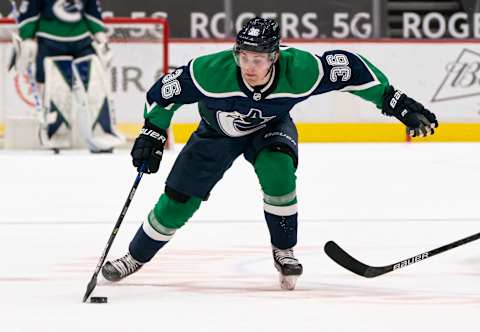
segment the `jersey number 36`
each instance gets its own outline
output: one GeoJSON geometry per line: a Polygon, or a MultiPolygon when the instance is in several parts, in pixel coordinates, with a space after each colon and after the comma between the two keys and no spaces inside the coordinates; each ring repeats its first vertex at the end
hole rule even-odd
{"type": "Polygon", "coordinates": [[[341,81],[344,82],[348,81],[351,77],[351,68],[348,66],[349,62],[347,56],[343,54],[335,54],[331,55],[327,55],[326,58],[328,65],[332,66],[330,73],[330,80],[337,83],[338,77],[341,77],[341,81]]]}
{"type": "Polygon", "coordinates": [[[181,87],[179,82],[177,79],[181,74],[183,70],[184,69],[176,69],[173,73],[165,75],[162,80],[163,85],[161,89],[162,96],[164,99],[168,99],[174,96],[175,95],[179,95],[181,91],[181,87]]]}

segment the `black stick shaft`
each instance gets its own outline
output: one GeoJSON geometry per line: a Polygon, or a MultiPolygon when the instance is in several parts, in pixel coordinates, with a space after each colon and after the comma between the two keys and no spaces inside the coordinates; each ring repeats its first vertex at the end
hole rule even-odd
{"type": "Polygon", "coordinates": [[[394,264],[390,265],[392,271],[412,264],[428,258],[432,257],[436,255],[476,240],[480,238],[480,232],[475,234],[437,248],[420,254],[401,261],[394,264]]]}
{"type": "Polygon", "coordinates": [[[137,188],[144,173],[142,167],[138,173],[133,185],[131,189],[124,205],[115,225],[97,265],[90,281],[87,286],[87,288],[83,298],[83,302],[86,302],[90,295],[93,291],[96,286],[97,282],[97,278],[100,270],[103,265],[106,258],[120,227],[123,220],[126,214],[130,204],[133,198],[137,188]]]}

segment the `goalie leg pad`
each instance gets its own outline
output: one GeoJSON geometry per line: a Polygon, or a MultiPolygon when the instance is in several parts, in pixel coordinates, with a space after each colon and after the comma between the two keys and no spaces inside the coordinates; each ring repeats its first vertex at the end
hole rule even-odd
{"type": "Polygon", "coordinates": [[[40,135],[43,145],[50,148],[66,148],[71,146],[71,124],[73,120],[72,111],[72,94],[73,74],[71,68],[73,58],[69,56],[58,56],[56,57],[47,57],[44,59],[45,79],[44,92],[43,123],[40,135]]]}
{"type": "Polygon", "coordinates": [[[107,150],[124,143],[125,141],[124,137],[118,133],[114,115],[109,94],[109,85],[104,70],[99,61],[96,55],[89,55],[73,60],[73,70],[75,78],[74,83],[74,106],[78,121],[78,131],[80,135],[86,143],[90,150],[95,151],[107,150]]]}
{"type": "Polygon", "coordinates": [[[255,162],[254,167],[262,188],[264,196],[264,211],[265,217],[271,238],[271,243],[276,247],[280,249],[286,249],[291,248],[297,244],[298,213],[297,215],[296,181],[294,160],[290,155],[283,152],[273,151],[269,149],[264,149],[258,155],[255,162]]]}

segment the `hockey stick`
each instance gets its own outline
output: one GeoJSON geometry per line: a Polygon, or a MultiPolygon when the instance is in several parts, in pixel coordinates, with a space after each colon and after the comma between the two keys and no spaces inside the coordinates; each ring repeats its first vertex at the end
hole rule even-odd
{"type": "Polygon", "coordinates": [[[476,240],[480,239],[480,233],[478,233],[456,241],[432,250],[420,254],[398,262],[390,265],[382,266],[370,266],[363,263],[354,258],[333,241],[330,241],[325,244],[324,249],[325,253],[334,261],[346,269],[360,276],[368,278],[373,278],[393,271],[421,261],[436,255],[449,250],[476,240]]]}
{"type": "Polygon", "coordinates": [[[117,234],[121,224],[125,216],[129,206],[132,200],[137,188],[144,173],[145,168],[145,164],[143,164],[138,172],[137,176],[131,189],[124,205],[115,225],[97,265],[90,281],[87,286],[83,299],[84,304],[93,291],[96,286],[97,282],[97,277],[115,238],[117,234]]]}

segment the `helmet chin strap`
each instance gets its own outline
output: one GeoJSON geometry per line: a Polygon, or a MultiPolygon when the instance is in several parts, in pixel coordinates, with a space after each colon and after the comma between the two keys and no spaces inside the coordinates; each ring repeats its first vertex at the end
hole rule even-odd
{"type": "Polygon", "coordinates": [[[273,57],[271,67],[270,65],[269,69],[264,77],[264,78],[268,76],[270,79],[270,75],[271,75],[273,71],[273,67],[275,64],[275,54],[273,57]]]}
{"type": "Polygon", "coordinates": [[[273,71],[273,64],[272,64],[264,77],[264,78],[268,77],[270,80],[270,77],[273,71]]]}

